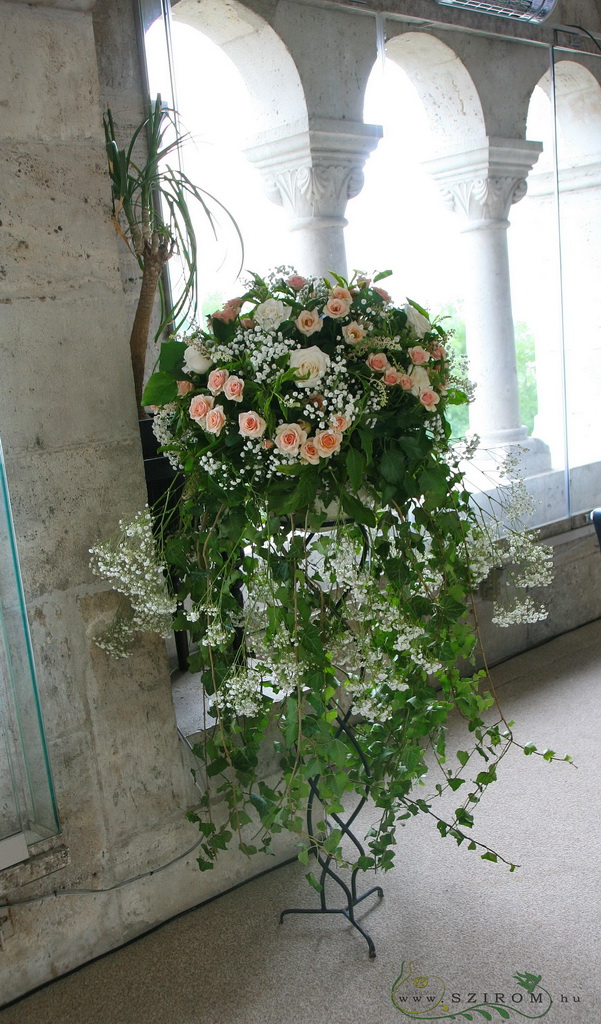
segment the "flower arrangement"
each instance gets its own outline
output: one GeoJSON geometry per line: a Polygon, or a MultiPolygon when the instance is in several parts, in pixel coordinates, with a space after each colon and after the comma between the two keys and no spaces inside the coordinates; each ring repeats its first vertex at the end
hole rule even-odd
{"type": "MultiPolygon", "coordinates": [[[[113,540],[93,548],[93,568],[129,598],[128,612],[97,642],[121,656],[138,630],[186,629],[195,647],[189,667],[201,675],[206,727],[196,752],[205,770],[201,805],[189,814],[202,833],[200,869],[211,868],[218,853],[233,841],[247,854],[269,849],[273,835],[286,828],[298,836],[300,860],[306,861],[317,839],[308,836],[302,810],[317,776],[324,817],[321,842],[326,856],[345,862],[341,830],[327,824],[328,816],[341,813],[345,794],[370,792],[376,816],[358,867],[387,869],[393,864],[396,821],[424,811],[435,818],[440,832],[496,861],[498,854],[471,837],[474,810],[509,746],[518,742],[472,663],[477,641],[471,594],[494,566],[514,567],[507,622],[544,615],[529,593],[531,586],[550,583],[550,555],[512,521],[509,505],[500,517],[480,509],[465,484],[466,445],[454,445],[445,409],[469,401],[469,386],[452,365],[445,328],[413,300],[397,307],[380,284],[387,274],[308,280],[283,267],[266,279],[253,275],[246,292],[209,317],[209,325],[164,342],[142,401],[154,407],[154,428],[162,449],[179,472],[175,487],[151,513],[147,508],[113,540]],[[432,795],[461,793],[458,805],[445,818],[435,814],[430,797],[417,795],[432,757],[442,771],[432,795]],[[446,722],[455,713],[465,718],[469,741],[452,756],[446,749],[446,722]],[[261,753],[273,727],[279,772],[275,780],[261,769],[261,753]],[[352,715],[353,739],[339,724],[352,715]]],[[[509,498],[520,490],[513,470],[509,498]]]]}

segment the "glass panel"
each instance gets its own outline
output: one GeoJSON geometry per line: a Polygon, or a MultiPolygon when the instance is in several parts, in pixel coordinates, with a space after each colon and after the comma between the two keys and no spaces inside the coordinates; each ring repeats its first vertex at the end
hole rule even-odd
{"type": "Polygon", "coordinates": [[[542,143],[542,151],[527,179],[528,189],[526,196],[512,207],[509,216],[511,224],[508,234],[513,312],[522,424],[526,426],[532,450],[525,461],[528,489],[536,503],[536,510],[530,522],[535,525],[556,521],[569,515],[564,388],[560,256],[555,177],[555,132],[549,70],[546,70],[534,89],[529,102],[526,138],[542,143]]]}
{"type": "Polygon", "coordinates": [[[30,843],[58,832],[58,823],[37,690],[32,652],[12,522],[3,456],[0,445],[0,840],[22,831],[30,843]]]}
{"type": "Polygon", "coordinates": [[[557,130],[557,177],[562,277],[565,381],[567,422],[566,437],[569,471],[570,510],[573,515],[601,505],[601,452],[598,407],[601,388],[601,188],[601,56],[558,49],[553,50],[552,76],[557,130]]]}

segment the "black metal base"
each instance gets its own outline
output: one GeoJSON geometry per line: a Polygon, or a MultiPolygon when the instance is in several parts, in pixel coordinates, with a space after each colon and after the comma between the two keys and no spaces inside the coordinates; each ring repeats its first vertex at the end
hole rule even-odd
{"type": "MultiPolygon", "coordinates": [[[[354,908],[365,899],[375,892],[382,899],[384,894],[381,886],[375,886],[359,897],[351,898],[349,892],[349,901],[347,907],[335,908],[326,908],[322,890],[322,906],[318,908],[296,908],[283,910],[280,915],[280,925],[287,914],[342,914],[363,936],[368,944],[369,958],[372,959],[376,957],[375,945],[370,935],[354,918],[354,908]]],[[[348,889],[338,876],[330,871],[331,875],[348,893],[348,889]]]]}
{"type": "MultiPolygon", "coordinates": [[[[376,957],[376,952],[374,943],[370,935],[355,919],[354,908],[375,892],[382,899],[384,894],[381,886],[374,886],[361,896],[357,895],[357,875],[360,869],[356,867],[352,869],[349,886],[331,867],[332,857],[321,853],[313,827],[312,817],[314,800],[319,798],[319,776],[309,779],[310,789],[306,815],[308,836],[313,841],[312,852],[321,868],[320,881],[320,908],[293,908],[282,911],[280,915],[280,924],[287,914],[342,914],[363,936],[367,942],[370,960],[376,957]],[[347,903],[342,907],[328,907],[326,899],[326,880],[329,878],[337,884],[344,894],[347,903]]],[[[369,786],[360,801],[346,821],[335,813],[331,815],[332,820],[341,829],[342,835],[354,845],[361,857],[365,855],[362,845],[351,830],[351,826],[363,807],[369,795],[369,786]]],[[[368,774],[368,766],[363,752],[358,742],[353,728],[349,721],[350,709],[344,716],[338,718],[338,736],[344,733],[361,758],[366,774],[368,774]]]]}

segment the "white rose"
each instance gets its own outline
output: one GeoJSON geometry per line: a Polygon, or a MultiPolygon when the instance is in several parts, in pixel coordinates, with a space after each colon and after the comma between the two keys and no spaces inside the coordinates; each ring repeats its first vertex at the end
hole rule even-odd
{"type": "Polygon", "coordinates": [[[206,373],[213,363],[213,360],[201,353],[197,347],[191,345],[185,348],[183,369],[188,373],[193,373],[202,374],[206,373]]]}
{"type": "Polygon", "coordinates": [[[296,369],[296,377],[305,377],[306,379],[297,381],[300,387],[312,388],[320,381],[330,364],[330,357],[315,345],[314,347],[293,350],[290,354],[290,366],[296,369]]]}
{"type": "Polygon", "coordinates": [[[425,367],[418,365],[414,365],[411,369],[409,375],[412,382],[411,393],[418,396],[421,391],[430,387],[430,379],[425,367]]]}
{"type": "Polygon", "coordinates": [[[282,301],[271,298],[267,300],[259,305],[254,312],[253,316],[258,325],[265,330],[274,330],[278,328],[282,322],[288,319],[292,310],[292,306],[286,306],[282,301]]]}
{"type": "Polygon", "coordinates": [[[415,333],[419,338],[423,338],[424,334],[432,330],[432,326],[427,318],[424,316],[409,303],[404,306],[404,312],[406,313],[409,325],[412,327],[415,333]]]}

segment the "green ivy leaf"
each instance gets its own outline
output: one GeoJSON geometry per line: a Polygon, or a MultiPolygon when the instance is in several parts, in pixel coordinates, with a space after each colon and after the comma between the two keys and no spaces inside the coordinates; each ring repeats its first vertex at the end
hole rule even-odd
{"type": "Polygon", "coordinates": [[[177,383],[175,378],[169,373],[158,371],[151,376],[144,390],[142,397],[142,405],[154,405],[161,406],[174,401],[177,396],[177,383]]]}
{"type": "Polygon", "coordinates": [[[407,472],[407,464],[406,459],[402,452],[396,447],[391,447],[388,451],[384,453],[380,462],[380,473],[386,482],[392,484],[399,484],[403,482],[407,472]]]}
{"type": "Polygon", "coordinates": [[[164,342],[161,346],[159,357],[159,370],[177,377],[175,379],[181,379],[184,357],[186,346],[180,342],[164,342]]]}
{"type": "Polygon", "coordinates": [[[372,510],[367,508],[356,498],[346,491],[340,490],[340,498],[342,506],[345,513],[358,523],[364,525],[371,527],[376,527],[376,519],[372,510]]]}
{"type": "Polygon", "coordinates": [[[265,816],[269,810],[269,806],[266,799],[256,792],[250,792],[249,797],[250,801],[253,805],[261,817],[265,816]]]}
{"type": "Polygon", "coordinates": [[[358,450],[354,448],[350,448],[347,453],[346,466],[350,482],[355,492],[359,492],[362,484],[366,466],[366,460],[364,455],[358,450]]]}
{"type": "Polygon", "coordinates": [[[322,886],[315,877],[312,872],[308,872],[305,876],[306,879],[309,883],[318,893],[322,893],[322,886]]]}
{"type": "Polygon", "coordinates": [[[333,829],[323,843],[323,849],[330,854],[334,854],[337,849],[341,839],[342,833],[341,829],[333,829]]]}

